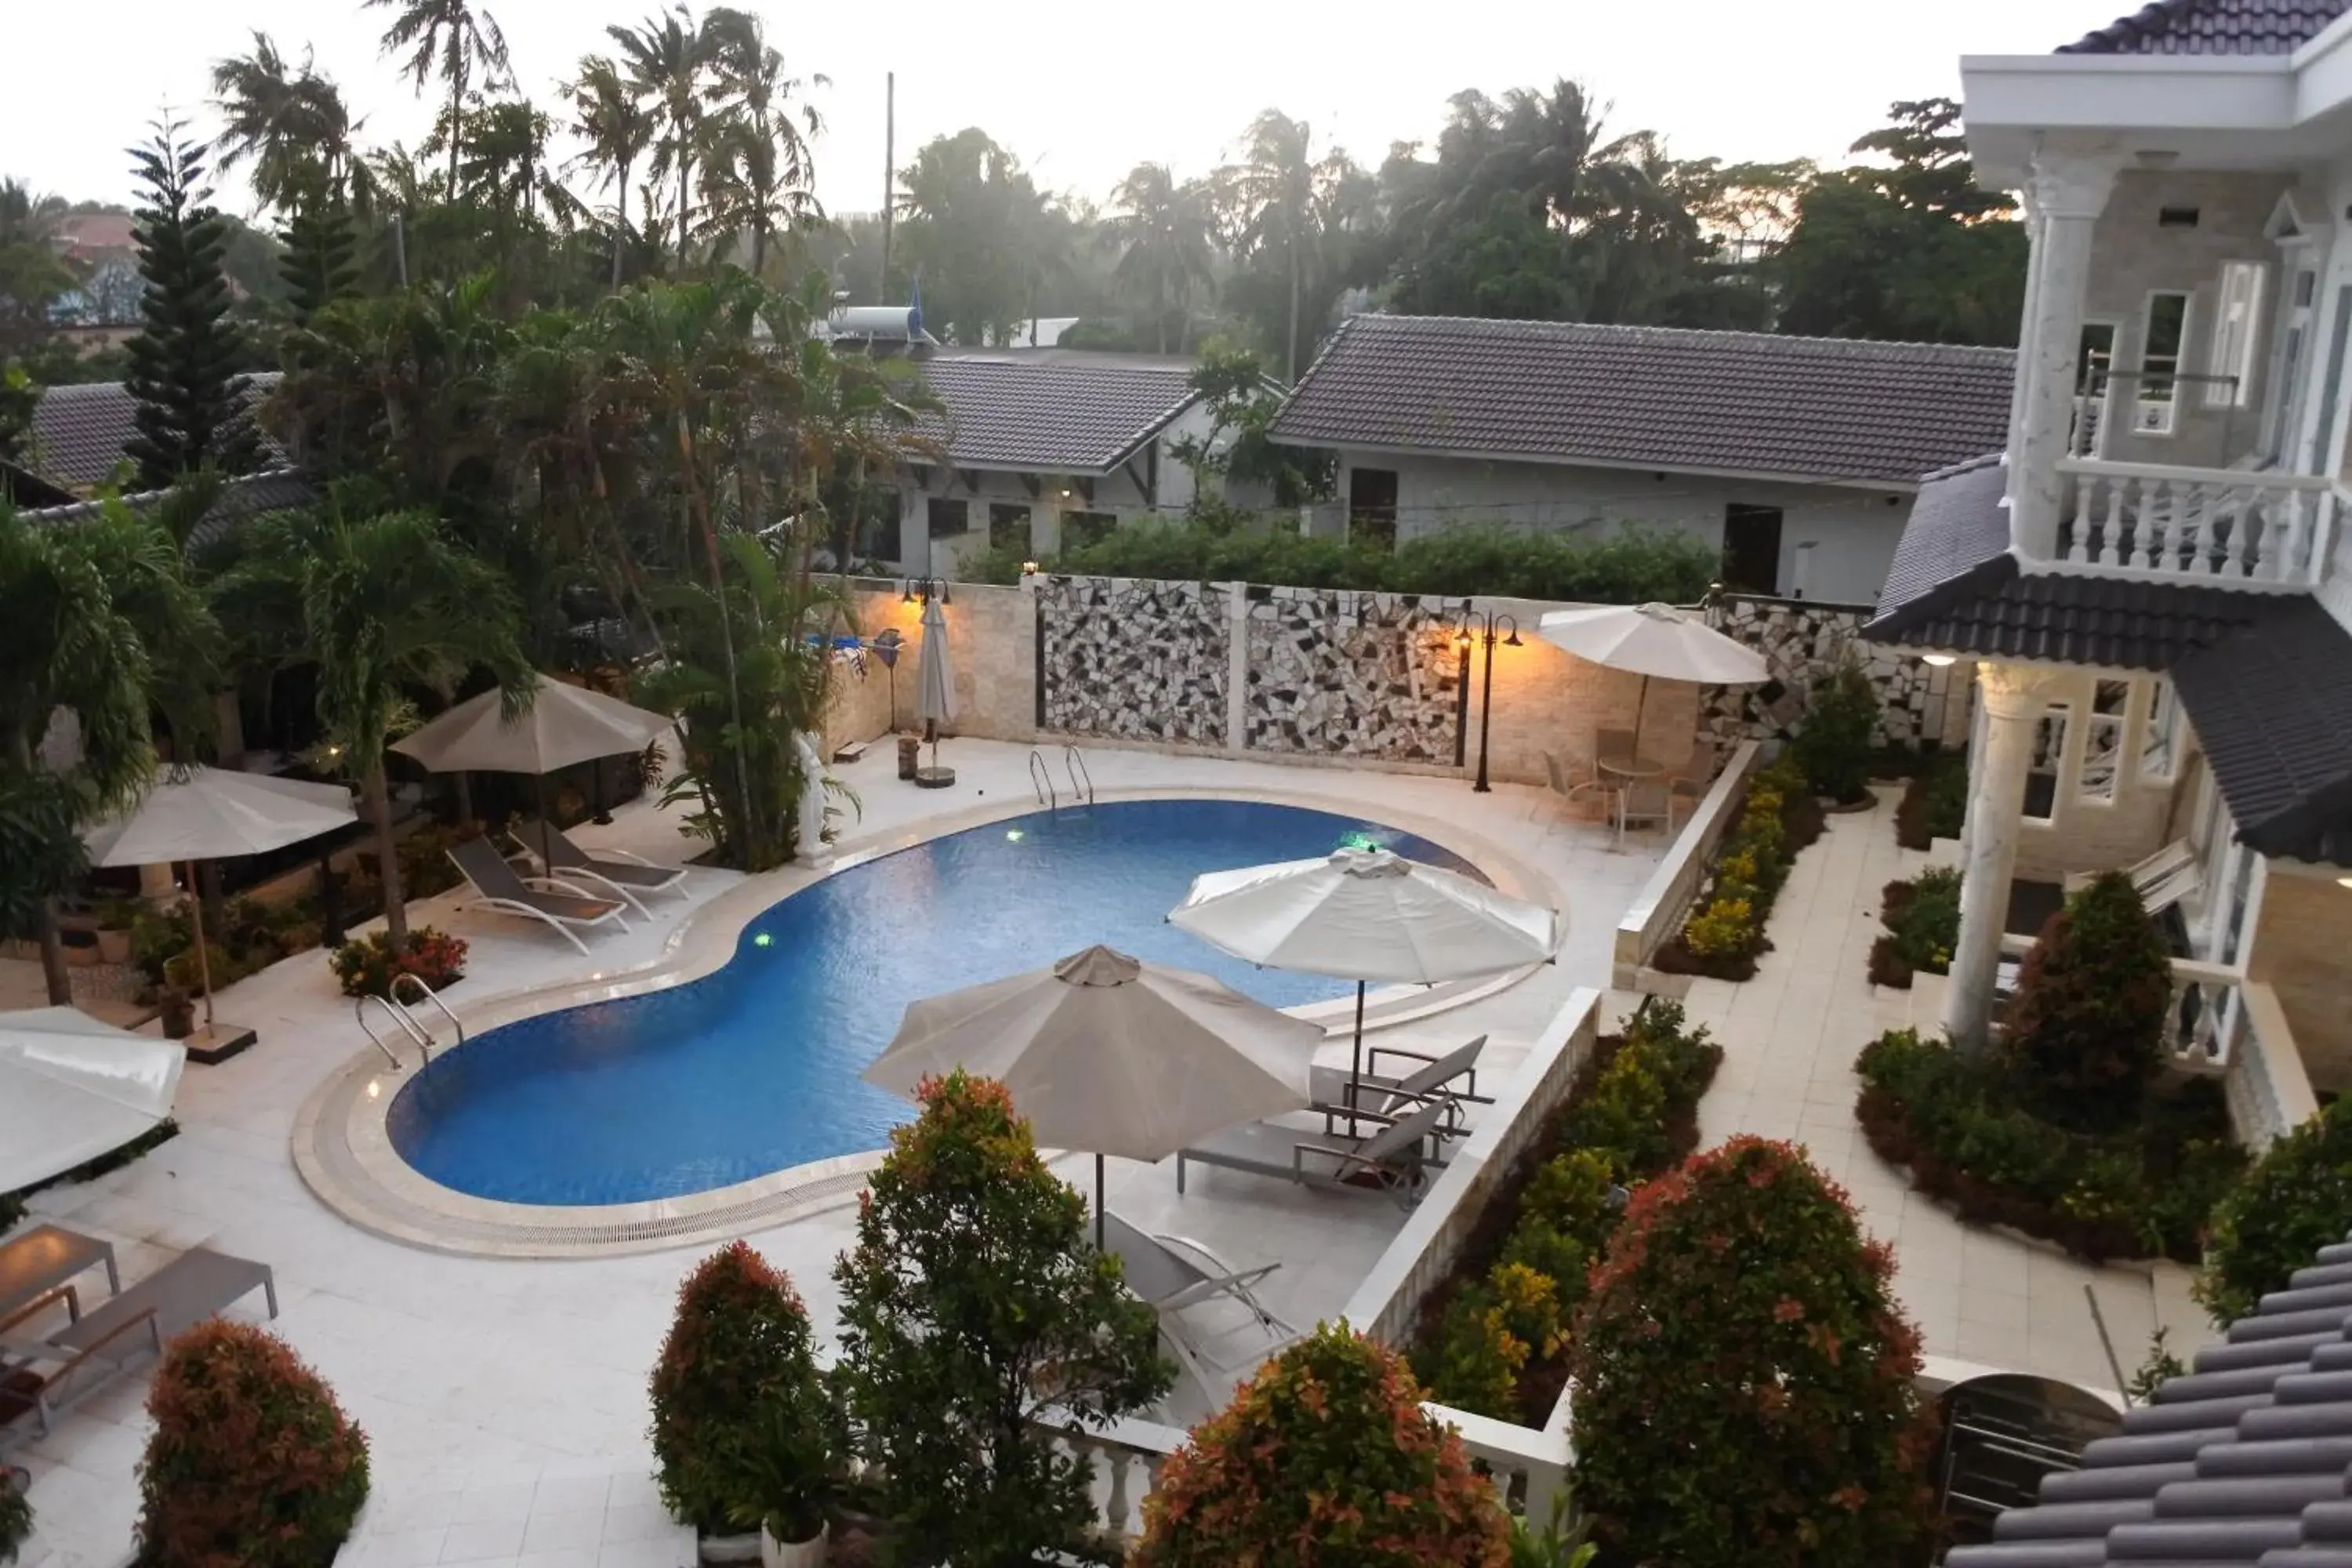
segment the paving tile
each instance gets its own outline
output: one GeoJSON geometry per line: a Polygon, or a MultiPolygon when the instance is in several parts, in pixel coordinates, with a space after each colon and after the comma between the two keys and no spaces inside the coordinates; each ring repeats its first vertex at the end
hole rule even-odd
{"type": "Polygon", "coordinates": [[[604,1540],[608,1514],[601,1506],[590,1509],[559,1512],[535,1511],[523,1529],[520,1548],[525,1552],[555,1551],[561,1549],[593,1549],[604,1540]]]}
{"type": "Polygon", "coordinates": [[[526,1529],[522,1520],[483,1521],[453,1524],[446,1532],[442,1550],[442,1562],[456,1563],[478,1558],[515,1555],[520,1551],[526,1529]]]}
{"type": "Polygon", "coordinates": [[[383,1534],[373,1534],[344,1549],[337,1556],[337,1568],[420,1568],[439,1563],[446,1531],[439,1527],[383,1534]]]}
{"type": "Polygon", "coordinates": [[[461,1495],[450,1520],[453,1524],[488,1522],[511,1522],[519,1524],[530,1514],[536,1482],[509,1482],[503,1484],[467,1488],[461,1495]]]}
{"type": "Polygon", "coordinates": [[[531,1517],[584,1510],[601,1512],[607,1505],[613,1488],[612,1478],[607,1474],[543,1479],[536,1485],[531,1508],[531,1517]]]}

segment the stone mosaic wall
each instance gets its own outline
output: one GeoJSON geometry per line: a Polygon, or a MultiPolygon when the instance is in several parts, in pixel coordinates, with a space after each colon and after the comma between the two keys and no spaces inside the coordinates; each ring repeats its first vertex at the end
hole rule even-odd
{"type": "Polygon", "coordinates": [[[1813,685],[1833,674],[1849,654],[1858,660],[1880,698],[1881,742],[1914,748],[1928,742],[1964,744],[1967,732],[1967,689],[1951,689],[1961,667],[1934,668],[1905,650],[1869,644],[1857,636],[1873,613],[1868,607],[1727,595],[1712,612],[1712,625],[1764,654],[1774,680],[1754,689],[1710,689],[1701,713],[1702,730],[1719,745],[1745,739],[1782,739],[1794,731],[1813,685]]]}
{"type": "Polygon", "coordinates": [[[1227,692],[1231,644],[1230,596],[1223,585],[1141,580],[1055,577],[1035,584],[1042,730],[1061,733],[1223,746],[1227,744],[1227,692]]]}
{"type": "Polygon", "coordinates": [[[1450,764],[1454,761],[1459,696],[1457,644],[1420,597],[1253,585],[1248,591],[1244,745],[1257,751],[1350,754],[1388,760],[1450,764]]]}

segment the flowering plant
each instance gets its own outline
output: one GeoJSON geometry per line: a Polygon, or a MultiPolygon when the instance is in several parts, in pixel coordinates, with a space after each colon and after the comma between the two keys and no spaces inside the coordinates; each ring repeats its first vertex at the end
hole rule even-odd
{"type": "Polygon", "coordinates": [[[380,931],[346,943],[333,953],[331,963],[345,995],[388,995],[394,979],[401,973],[415,973],[431,988],[439,990],[463,978],[468,945],[464,940],[427,926],[411,930],[405,946],[395,952],[386,933],[380,931]]]}

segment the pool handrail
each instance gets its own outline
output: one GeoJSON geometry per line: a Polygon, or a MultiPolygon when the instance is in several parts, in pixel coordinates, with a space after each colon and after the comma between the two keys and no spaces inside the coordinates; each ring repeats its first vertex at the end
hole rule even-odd
{"type": "Polygon", "coordinates": [[[1032,783],[1039,802],[1050,811],[1058,809],[1058,797],[1050,773],[1040,750],[1034,748],[1029,757],[1029,766],[1032,783]]]}
{"type": "Polygon", "coordinates": [[[1065,764],[1070,778],[1075,804],[1080,801],[1089,805],[1095,803],[1095,791],[1090,773],[1078,748],[1073,743],[1065,745],[1065,764]]]}

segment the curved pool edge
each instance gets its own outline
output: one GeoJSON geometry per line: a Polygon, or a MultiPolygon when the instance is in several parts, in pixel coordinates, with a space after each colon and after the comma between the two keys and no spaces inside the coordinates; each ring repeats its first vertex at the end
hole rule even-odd
{"type": "MultiPolygon", "coordinates": [[[[806,1218],[854,1203],[884,1151],[873,1150],[801,1164],[728,1185],[668,1198],[596,1205],[537,1205],[480,1198],[436,1183],[408,1163],[393,1147],[386,1119],[404,1084],[373,1046],[349,1057],[305,1098],[290,1140],[300,1179],[327,1207],[369,1233],[419,1248],[467,1256],[524,1258],[613,1257],[709,1244],[806,1218]]],[[[747,876],[687,915],[652,962],[584,981],[560,982],[494,994],[457,1009],[465,1037],[541,1014],[666,989],[711,974],[732,958],[745,928],[765,910],[834,874],[902,849],[1041,810],[1035,803],[1016,798],[943,815],[919,826],[853,839],[825,861],[747,876]]],[[[1504,892],[1560,907],[1553,884],[1484,837],[1413,812],[1368,808],[1353,797],[1311,791],[1162,786],[1103,790],[1100,803],[1186,799],[1243,801],[1363,817],[1428,839],[1475,866],[1504,892]]],[[[1540,965],[1434,988],[1395,987],[1376,993],[1365,1016],[1367,1032],[1416,1021],[1488,997],[1520,983],[1540,965]]],[[[1287,1009],[1337,1035],[1352,1026],[1353,1000],[1343,998],[1287,1009]]]]}

